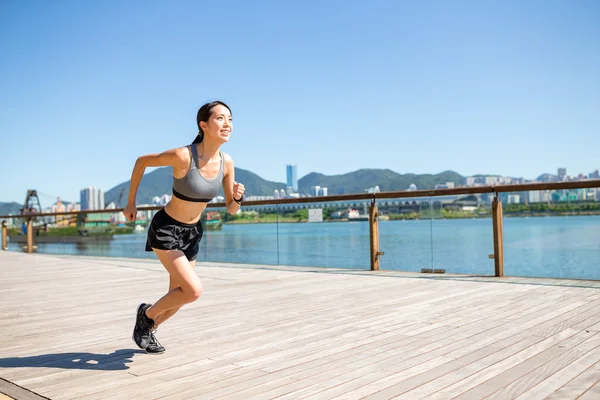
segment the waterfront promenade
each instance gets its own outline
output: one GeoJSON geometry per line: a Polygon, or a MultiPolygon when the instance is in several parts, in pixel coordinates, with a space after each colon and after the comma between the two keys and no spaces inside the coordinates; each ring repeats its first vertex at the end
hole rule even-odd
{"type": "Polygon", "coordinates": [[[138,350],[131,339],[135,308],[142,301],[154,301],[167,290],[168,275],[155,260],[30,254],[0,251],[0,308],[2,347],[0,358],[0,392],[19,399],[217,399],[334,399],[378,399],[519,398],[600,399],[600,281],[429,275],[388,271],[348,270],[232,264],[198,263],[197,270],[206,288],[200,300],[185,307],[159,330],[157,336],[167,350],[164,355],[152,356],[138,350]]]}

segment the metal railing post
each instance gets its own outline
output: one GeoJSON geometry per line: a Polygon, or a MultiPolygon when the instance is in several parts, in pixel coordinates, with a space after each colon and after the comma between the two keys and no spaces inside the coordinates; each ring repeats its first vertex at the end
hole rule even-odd
{"type": "Polygon", "coordinates": [[[27,223],[27,253],[32,253],[33,251],[33,222],[32,218],[28,218],[27,223]]]}
{"type": "Polygon", "coordinates": [[[380,269],[380,258],[384,253],[379,251],[379,244],[378,221],[378,209],[374,198],[369,209],[370,240],[370,252],[371,270],[376,271],[380,269]]]}
{"type": "Polygon", "coordinates": [[[2,221],[2,237],[1,242],[2,250],[7,250],[8,246],[7,245],[7,240],[8,232],[7,225],[6,221],[2,221]]]}
{"type": "Polygon", "coordinates": [[[492,205],[493,229],[494,251],[495,275],[496,277],[500,277],[504,276],[504,265],[503,242],[503,222],[502,203],[498,197],[498,193],[496,192],[492,205]]]}

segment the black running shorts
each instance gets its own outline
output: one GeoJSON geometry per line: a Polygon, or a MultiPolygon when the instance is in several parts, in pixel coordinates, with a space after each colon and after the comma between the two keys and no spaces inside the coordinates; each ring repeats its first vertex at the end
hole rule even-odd
{"type": "Polygon", "coordinates": [[[194,224],[187,224],[176,220],[171,217],[162,209],[154,215],[149,228],[145,250],[151,252],[153,248],[163,250],[181,250],[189,261],[195,260],[199,251],[199,244],[203,234],[202,226],[200,221],[194,224]]]}

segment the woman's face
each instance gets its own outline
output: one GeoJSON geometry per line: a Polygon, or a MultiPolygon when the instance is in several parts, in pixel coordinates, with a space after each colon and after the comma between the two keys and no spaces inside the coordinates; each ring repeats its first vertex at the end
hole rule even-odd
{"type": "Polygon", "coordinates": [[[224,142],[228,141],[233,128],[232,117],[228,108],[221,105],[218,105],[212,108],[212,112],[207,122],[201,121],[200,125],[205,135],[224,142]]]}

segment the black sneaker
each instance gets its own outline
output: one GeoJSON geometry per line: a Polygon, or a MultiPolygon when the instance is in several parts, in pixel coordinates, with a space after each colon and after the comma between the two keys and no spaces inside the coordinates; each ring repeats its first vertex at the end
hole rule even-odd
{"type": "Polygon", "coordinates": [[[140,348],[144,350],[148,347],[150,340],[150,334],[151,330],[154,326],[154,321],[146,316],[145,312],[152,304],[141,303],[137,309],[136,322],[133,332],[133,336],[132,337],[134,341],[140,348]]]}
{"type": "Polygon", "coordinates": [[[149,344],[146,348],[145,351],[150,354],[160,354],[164,353],[165,349],[158,341],[155,336],[154,333],[157,331],[155,330],[150,333],[150,337],[149,344]]]}

